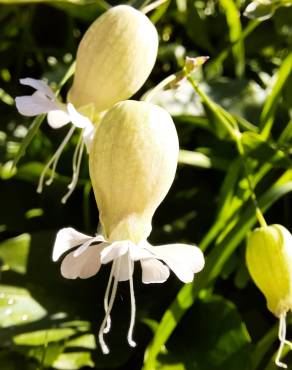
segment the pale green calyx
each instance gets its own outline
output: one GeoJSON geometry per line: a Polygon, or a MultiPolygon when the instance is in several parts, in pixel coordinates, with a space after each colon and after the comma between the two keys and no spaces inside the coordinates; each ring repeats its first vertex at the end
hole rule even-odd
{"type": "Polygon", "coordinates": [[[292,309],[292,236],[288,230],[281,225],[275,224],[276,225],[265,226],[256,229],[249,235],[246,252],[246,260],[248,269],[254,282],[264,295],[266,299],[268,308],[273,314],[279,318],[279,335],[280,345],[275,362],[278,367],[287,368],[287,365],[280,360],[284,345],[287,344],[292,348],[292,343],[286,340],[286,325],[285,318],[288,311],[292,309]]]}
{"type": "Polygon", "coordinates": [[[89,28],[79,44],[76,61],[76,68],[73,85],[67,98],[78,108],[91,103],[95,105],[95,110],[99,112],[108,109],[116,103],[129,98],[141,87],[148,77],[155,63],[158,47],[158,35],[154,26],[143,13],[127,5],[120,5],[112,8],[99,17],[89,28]]]}
{"type": "Polygon", "coordinates": [[[252,277],[255,283],[265,296],[267,301],[267,305],[270,311],[278,317],[284,312],[286,312],[292,308],[292,236],[287,229],[280,225],[272,225],[255,229],[251,234],[248,239],[246,255],[247,266],[252,277]]]}
{"type": "Polygon", "coordinates": [[[177,165],[179,147],[177,133],[170,115],[163,109],[150,103],[133,101],[125,101],[117,104],[107,112],[101,121],[93,140],[92,148],[89,154],[90,175],[100,215],[100,219],[104,233],[109,240],[130,240],[135,243],[147,238],[151,231],[151,223],[153,214],[166,195],[173,181],[177,165]]]}

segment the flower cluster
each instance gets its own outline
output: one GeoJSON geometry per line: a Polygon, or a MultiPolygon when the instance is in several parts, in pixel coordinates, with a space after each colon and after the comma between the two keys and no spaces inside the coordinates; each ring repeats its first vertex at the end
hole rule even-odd
{"type": "Polygon", "coordinates": [[[158,40],[156,29],[144,14],[128,6],[121,5],[111,8],[94,22],[84,36],[78,48],[74,81],[67,98],[67,104],[61,103],[50,88],[45,82],[28,78],[22,79],[21,83],[35,89],[33,96],[24,96],[16,98],[16,105],[20,113],[27,116],[33,116],[46,113],[49,126],[56,128],[72,123],[68,133],[55,154],[46,166],[41,176],[38,191],[42,190],[44,180],[48,169],[52,167],[52,176],[46,181],[46,185],[52,182],[57,163],[64,147],[72,135],[76,127],[82,129],[73,159],[73,177],[63,201],[64,203],[76,185],[83,152],[85,145],[89,156],[89,170],[100,219],[100,232],[92,237],[81,233],[69,227],[58,231],[53,251],[53,260],[57,262],[62,256],[61,273],[67,279],[88,278],[96,274],[103,264],[113,263],[104,299],[105,316],[99,330],[99,340],[103,353],[110,353],[104,339],[104,334],[109,332],[111,324],[110,314],[113,306],[119,282],[129,280],[131,303],[131,316],[128,333],[129,346],[134,346],[133,333],[136,311],[133,278],[135,262],[140,261],[143,283],[164,283],[168,278],[171,270],[184,283],[192,282],[195,274],[204,267],[204,255],[198,247],[186,244],[171,244],[152,246],[147,240],[151,232],[153,215],[171,187],[177,167],[179,148],[177,133],[171,117],[164,109],[148,102],[128,100],[142,85],[149,75],[156,59],[158,40]]]}

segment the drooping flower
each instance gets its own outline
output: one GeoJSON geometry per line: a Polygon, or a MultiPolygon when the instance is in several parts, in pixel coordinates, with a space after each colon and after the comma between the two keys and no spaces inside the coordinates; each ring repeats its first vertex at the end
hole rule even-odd
{"type": "Polygon", "coordinates": [[[104,115],[96,132],[89,156],[90,162],[90,175],[100,216],[101,232],[93,238],[82,234],[71,228],[62,229],[57,235],[52,259],[57,260],[61,255],[75,247],[80,246],[66,255],[61,264],[62,275],[67,278],[87,278],[97,273],[102,265],[112,262],[112,268],[104,300],[105,316],[99,331],[99,340],[103,352],[108,354],[109,350],[104,340],[104,333],[108,333],[110,326],[110,315],[119,281],[129,281],[131,300],[131,317],[127,340],[131,346],[135,345],[132,336],[135,317],[135,302],[133,282],[134,261],[141,261],[143,283],[161,283],[167,280],[170,268],[184,283],[192,282],[195,273],[200,271],[204,265],[204,256],[198,247],[185,244],[170,244],[153,247],[147,240],[150,234],[153,214],[166,195],[174,179],[178,157],[178,140],[176,130],[170,115],[160,107],[144,102],[126,101],[117,104],[104,115]]]}
{"type": "Polygon", "coordinates": [[[73,125],[56,152],[45,168],[40,178],[38,192],[42,191],[44,179],[48,170],[52,168],[52,174],[45,184],[50,185],[54,177],[55,169],[60,156],[66,144],[72,135],[75,127],[83,128],[73,159],[73,176],[72,181],[69,185],[69,191],[61,201],[65,203],[76,185],[85,142],[89,151],[94,129],[103,113],[117,102],[129,98],[141,87],[148,77],[154,65],[156,59],[158,46],[158,37],[156,29],[147,17],[141,12],[129,6],[119,5],[108,10],[91,25],[80,42],[77,53],[76,62],[76,67],[73,84],[67,97],[68,104],[60,103],[51,89],[44,81],[26,78],[19,81],[23,84],[35,88],[35,93],[30,96],[16,97],[16,106],[19,112],[26,116],[36,116],[43,113],[48,114],[48,123],[53,128],[59,128],[72,121],[73,125]]]}
{"type": "Polygon", "coordinates": [[[268,308],[275,316],[279,318],[279,330],[278,335],[280,342],[279,349],[275,361],[276,365],[283,368],[287,368],[287,365],[281,362],[281,356],[285,344],[288,344],[292,349],[292,343],[286,340],[286,313],[292,309],[292,235],[286,228],[281,225],[276,224],[255,229],[250,235],[248,239],[246,254],[247,267],[254,282],[264,295],[266,299],[268,308]]]}

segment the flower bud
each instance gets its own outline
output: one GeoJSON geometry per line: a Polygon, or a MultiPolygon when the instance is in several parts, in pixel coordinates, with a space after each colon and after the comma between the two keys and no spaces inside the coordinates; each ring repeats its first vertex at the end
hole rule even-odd
{"type": "Polygon", "coordinates": [[[131,96],[141,87],[148,77],[154,65],[156,59],[158,46],[158,36],[155,27],[143,13],[127,5],[120,5],[112,8],[99,17],[89,28],[82,39],[78,48],[76,62],[76,68],[73,85],[68,96],[69,101],[77,108],[91,104],[94,104],[96,112],[100,112],[109,108],[117,102],[127,99],[131,96]]]}
{"type": "Polygon", "coordinates": [[[251,234],[248,239],[246,255],[247,266],[252,278],[257,286],[265,296],[268,308],[275,316],[279,317],[292,308],[292,236],[288,230],[284,227],[278,224],[269,226],[257,228],[251,234]]]}
{"type": "Polygon", "coordinates": [[[105,237],[111,241],[118,240],[129,240],[135,243],[147,238],[151,231],[151,222],[153,214],[166,195],[173,181],[177,165],[179,147],[177,133],[171,117],[164,109],[150,103],[134,101],[125,101],[117,104],[108,111],[102,119],[97,129],[89,156],[90,175],[100,215],[100,219],[105,237]]]}

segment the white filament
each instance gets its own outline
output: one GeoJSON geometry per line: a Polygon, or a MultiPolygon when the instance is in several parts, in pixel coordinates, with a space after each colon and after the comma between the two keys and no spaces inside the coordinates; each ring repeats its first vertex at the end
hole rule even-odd
{"type": "Polygon", "coordinates": [[[41,174],[38,185],[37,190],[38,193],[41,193],[43,189],[43,185],[44,179],[48,170],[52,167],[52,172],[50,178],[46,181],[46,185],[50,185],[52,182],[55,174],[55,170],[60,157],[62,153],[64,148],[72,136],[75,129],[75,127],[71,126],[70,130],[69,130],[64,139],[59,146],[57,150],[50,160],[46,165],[41,174]]]}
{"type": "MultiPolygon", "coordinates": [[[[108,310],[108,302],[110,290],[113,278],[115,267],[116,262],[114,259],[112,266],[109,279],[106,290],[104,298],[104,306],[105,314],[108,310]]],[[[110,331],[111,325],[111,319],[109,314],[106,326],[104,329],[103,333],[107,333],[110,331]]]]}
{"type": "Polygon", "coordinates": [[[127,338],[128,342],[131,347],[135,347],[136,346],[136,342],[133,339],[133,331],[135,322],[136,314],[136,310],[135,297],[133,283],[133,275],[131,272],[131,261],[130,254],[128,251],[128,265],[130,277],[129,278],[130,291],[131,309],[131,315],[129,328],[127,338]]]}
{"type": "Polygon", "coordinates": [[[73,171],[72,180],[70,184],[68,186],[69,191],[64,195],[61,201],[64,205],[74,190],[78,182],[83,153],[85,144],[84,145],[83,136],[83,130],[82,130],[76,147],[74,152],[73,159],[73,171]]]}
{"type": "Polygon", "coordinates": [[[280,341],[280,344],[275,361],[275,364],[279,367],[287,369],[287,365],[280,360],[282,355],[282,354],[285,344],[289,345],[292,350],[292,342],[288,341],[286,338],[286,313],[282,313],[279,320],[279,326],[278,337],[280,341]]]}
{"type": "Polygon", "coordinates": [[[116,262],[115,271],[115,276],[110,299],[105,316],[102,323],[100,327],[98,336],[100,345],[103,353],[105,354],[109,354],[109,349],[104,340],[104,330],[107,324],[114,302],[116,296],[118,283],[118,279],[120,267],[120,258],[118,258],[116,262]]]}

